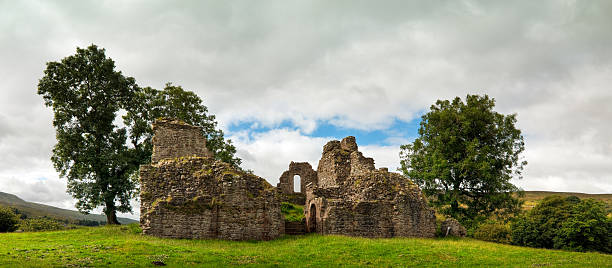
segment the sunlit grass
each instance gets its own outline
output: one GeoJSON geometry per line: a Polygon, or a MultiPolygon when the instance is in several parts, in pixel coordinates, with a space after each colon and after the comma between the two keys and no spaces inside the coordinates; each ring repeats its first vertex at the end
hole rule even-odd
{"type": "Polygon", "coordinates": [[[372,239],[337,236],[323,236],[314,234],[303,236],[287,236],[271,241],[246,241],[240,242],[212,240],[189,240],[163,239],[141,235],[136,225],[115,227],[98,227],[52,232],[0,234],[0,266],[56,267],[61,266],[113,266],[117,267],[152,266],[152,262],[162,262],[172,267],[179,266],[219,266],[242,265],[271,266],[368,266],[379,267],[402,266],[510,266],[520,267],[553,265],[593,267],[612,266],[612,256],[599,253],[583,253],[510,246],[468,239],[412,239],[404,238],[382,239],[372,239]]]}

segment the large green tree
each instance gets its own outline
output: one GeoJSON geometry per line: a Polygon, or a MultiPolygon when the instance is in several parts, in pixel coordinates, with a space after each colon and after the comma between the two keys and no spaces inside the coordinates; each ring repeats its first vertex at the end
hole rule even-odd
{"type": "Polygon", "coordinates": [[[77,201],[76,205],[80,212],[88,212],[102,204],[109,224],[118,224],[115,212],[131,212],[130,199],[136,194],[136,183],[130,176],[138,167],[139,159],[133,157],[130,149],[126,146],[127,132],[125,128],[119,127],[115,124],[116,114],[133,100],[133,94],[138,88],[133,78],[123,76],[120,71],[116,71],[114,61],[106,56],[104,50],[93,45],[85,49],[77,48],[76,54],[65,58],[58,62],[49,62],[38,85],[38,94],[42,95],[46,105],[52,107],[54,112],[53,124],[56,129],[57,143],[54,147],[51,159],[60,175],[68,180],[68,191],[77,201]]]}
{"type": "Polygon", "coordinates": [[[212,151],[219,154],[218,158],[238,166],[241,160],[234,156],[235,150],[234,146],[223,138],[223,132],[217,129],[213,116],[207,115],[207,110],[198,96],[191,92],[169,85],[163,91],[138,87],[134,78],[126,77],[119,71],[115,70],[114,61],[105,55],[105,50],[92,45],[85,49],[77,48],[76,54],[65,58],[58,62],[49,62],[38,85],[38,94],[42,95],[46,105],[52,107],[54,114],[53,124],[56,129],[57,142],[53,149],[52,162],[62,178],[66,176],[68,183],[68,191],[77,201],[76,207],[82,212],[87,213],[96,208],[102,206],[109,224],[118,224],[116,212],[131,212],[130,200],[138,193],[136,174],[140,165],[150,162],[151,152],[151,135],[150,124],[155,118],[163,116],[173,117],[204,127],[204,132],[211,140],[209,147],[212,151]],[[120,115],[125,112],[122,125],[120,115]]]}
{"type": "Polygon", "coordinates": [[[465,102],[458,97],[453,100],[438,100],[422,118],[418,132],[419,135],[412,144],[402,145],[400,155],[402,172],[418,184],[434,205],[440,212],[454,217],[466,224],[471,225],[476,220],[489,216],[493,213],[514,213],[520,209],[520,203],[515,194],[521,191],[509,181],[515,176],[520,178],[523,167],[528,163],[520,159],[520,153],[524,151],[524,141],[520,130],[515,127],[516,114],[506,115],[494,111],[495,100],[487,96],[467,95],[465,102]]]}

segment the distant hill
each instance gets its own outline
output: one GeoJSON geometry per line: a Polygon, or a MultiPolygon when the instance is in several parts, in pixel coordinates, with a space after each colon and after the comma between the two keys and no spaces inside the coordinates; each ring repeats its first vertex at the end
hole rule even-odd
{"type": "Polygon", "coordinates": [[[591,194],[568,192],[561,192],[539,191],[525,191],[525,197],[521,199],[525,200],[524,209],[530,209],[534,207],[539,201],[548,196],[552,195],[571,196],[575,196],[581,199],[591,198],[597,200],[604,201],[607,205],[609,211],[612,207],[612,194],[591,194]]]}
{"type": "MultiPolygon", "coordinates": [[[[90,214],[86,215],[79,212],[78,211],[63,209],[51,206],[25,201],[15,195],[2,192],[0,192],[0,205],[16,208],[20,214],[25,214],[28,218],[47,217],[62,220],[67,220],[76,224],[79,221],[85,221],[106,222],[106,215],[90,214]]],[[[127,224],[137,222],[136,220],[125,218],[118,218],[118,221],[123,224],[127,224]]]]}

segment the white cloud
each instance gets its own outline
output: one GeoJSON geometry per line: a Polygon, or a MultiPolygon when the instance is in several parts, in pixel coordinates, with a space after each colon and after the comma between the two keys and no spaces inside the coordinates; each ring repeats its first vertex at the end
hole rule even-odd
{"type": "Polygon", "coordinates": [[[267,132],[255,133],[251,137],[243,136],[235,136],[231,137],[238,149],[238,156],[242,158],[244,168],[253,170],[255,174],[268,180],[271,184],[276,185],[281,174],[288,169],[290,161],[299,162],[309,162],[316,171],[318,162],[321,155],[323,146],[330,139],[322,138],[314,138],[302,135],[299,131],[284,129],[275,129],[267,132]]]}
{"type": "MultiPolygon", "coordinates": [[[[299,130],[276,129],[250,136],[231,132],[247,167],[275,182],[291,160],[316,162],[325,139],[304,136],[315,131],[318,121],[363,130],[385,129],[396,119],[410,121],[436,101],[472,93],[486,93],[497,99],[498,110],[504,113],[518,113],[518,124],[527,138],[526,158],[530,163],[520,184],[526,189],[575,190],[591,192],[611,191],[609,161],[612,156],[612,107],[612,92],[608,89],[612,81],[612,35],[610,31],[612,2],[547,0],[535,2],[461,1],[437,2],[388,1],[383,3],[369,1],[253,2],[188,2],[172,3],[164,1],[97,2],[81,1],[0,1],[0,176],[1,183],[21,177],[30,170],[49,170],[54,133],[51,123],[52,114],[35,92],[46,63],[73,54],[77,45],[83,47],[93,43],[105,48],[124,74],[135,77],[140,85],[161,88],[168,80],[200,94],[225,130],[231,124],[254,121],[261,126],[276,128],[281,122],[291,121],[299,130]],[[575,185],[576,177],[585,182],[575,185]]],[[[392,166],[397,162],[393,147],[372,148],[378,164],[392,166]]],[[[381,138],[396,145],[407,141],[394,136],[381,138]]],[[[36,184],[56,190],[52,184],[36,184]]]]}
{"type": "Polygon", "coordinates": [[[74,209],[74,200],[66,192],[66,180],[59,180],[52,167],[43,168],[23,171],[19,172],[14,171],[4,172],[0,172],[0,180],[2,183],[2,187],[0,191],[8,193],[14,194],[26,201],[41,203],[68,209],[74,209]]]}
{"type": "MultiPolygon", "coordinates": [[[[311,164],[314,170],[317,170],[318,164],[322,154],[323,146],[328,142],[337,138],[330,137],[324,138],[307,136],[295,130],[281,129],[275,129],[267,132],[257,133],[253,134],[252,137],[240,136],[233,136],[232,138],[239,149],[238,154],[243,160],[243,166],[247,169],[253,170],[255,174],[266,179],[274,186],[277,184],[282,173],[289,168],[290,161],[299,162],[307,162],[311,164]]],[[[377,168],[386,167],[395,172],[399,166],[399,145],[385,146],[367,145],[369,146],[359,146],[359,150],[367,157],[371,157],[375,159],[375,164],[377,168]]],[[[357,140],[358,146],[361,141],[357,140]]]]}

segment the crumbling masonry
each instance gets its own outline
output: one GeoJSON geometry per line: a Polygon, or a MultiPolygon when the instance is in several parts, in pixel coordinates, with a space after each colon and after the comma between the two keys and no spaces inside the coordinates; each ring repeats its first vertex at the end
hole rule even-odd
{"type": "Polygon", "coordinates": [[[276,189],[260,177],[239,171],[227,164],[215,160],[205,147],[206,141],[200,128],[190,126],[178,121],[159,120],[154,123],[154,151],[151,165],[141,166],[141,224],[144,233],[161,237],[184,238],[214,238],[234,240],[264,240],[276,238],[286,231],[280,209],[281,201],[304,204],[305,229],[323,234],[334,234],[369,237],[433,237],[435,233],[435,215],[420,190],[413,182],[399,174],[390,172],[385,168],[375,169],[374,160],[363,156],[359,151],[354,137],[350,136],[340,141],[331,141],[325,145],[316,172],[308,162],[291,162],[288,170],[281,175],[276,189]],[[300,175],[300,193],[294,192],[294,175],[300,175]]]}
{"type": "Polygon", "coordinates": [[[232,240],[267,240],[276,238],[284,233],[284,222],[281,215],[279,194],[274,187],[262,178],[236,170],[227,163],[214,160],[211,153],[206,149],[206,141],[200,128],[188,125],[178,121],[158,120],[153,124],[154,134],[153,143],[154,147],[151,165],[143,165],[140,170],[141,190],[141,224],[143,233],[160,237],[181,238],[212,238],[232,240]]]}
{"type": "Polygon", "coordinates": [[[433,209],[428,207],[426,199],[416,184],[399,174],[390,172],[385,168],[375,169],[373,158],[367,158],[359,151],[354,137],[350,136],[340,141],[330,141],[323,147],[323,154],[317,169],[317,182],[306,184],[306,197],[305,212],[307,227],[310,231],[315,231],[322,234],[336,234],[367,237],[433,237],[435,233],[435,217],[433,209]]]}

